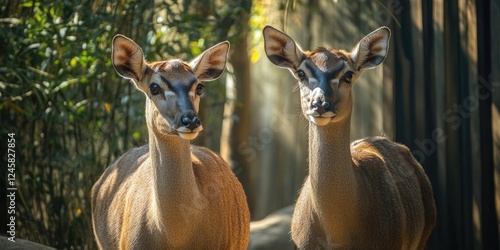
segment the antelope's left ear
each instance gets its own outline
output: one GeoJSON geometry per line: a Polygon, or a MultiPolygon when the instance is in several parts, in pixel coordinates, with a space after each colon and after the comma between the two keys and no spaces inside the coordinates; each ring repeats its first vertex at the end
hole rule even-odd
{"type": "Polygon", "coordinates": [[[267,25],[263,30],[264,44],[265,52],[269,60],[274,64],[279,67],[288,68],[294,74],[297,69],[300,65],[306,56],[301,48],[290,36],[279,30],[271,26],[267,25]]]}
{"type": "Polygon", "coordinates": [[[134,41],[127,37],[119,34],[113,38],[112,47],[112,62],[115,69],[119,74],[121,76],[128,79],[132,79],[136,83],[140,81],[144,77],[147,68],[147,64],[144,58],[144,54],[141,48],[134,41]]]}
{"type": "Polygon", "coordinates": [[[384,26],[377,29],[366,36],[354,47],[351,53],[351,57],[354,62],[356,66],[356,70],[369,69],[373,68],[383,62],[387,55],[389,47],[389,42],[391,34],[390,29],[384,26]]]}
{"type": "Polygon", "coordinates": [[[192,67],[193,71],[200,81],[209,81],[216,80],[223,72],[225,68],[230,45],[229,41],[224,41],[210,48],[205,51],[199,56],[191,61],[189,64],[192,67]]]}

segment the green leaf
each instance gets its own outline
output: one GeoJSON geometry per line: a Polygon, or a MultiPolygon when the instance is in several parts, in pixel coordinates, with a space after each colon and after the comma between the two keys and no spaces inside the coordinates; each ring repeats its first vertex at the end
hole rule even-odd
{"type": "Polygon", "coordinates": [[[73,68],[74,68],[76,67],[78,62],[78,58],[77,57],[73,57],[70,62],[70,66],[73,68]]]}
{"type": "Polygon", "coordinates": [[[141,135],[139,131],[135,131],[133,134],[133,139],[138,140],[139,140],[141,135]]]}

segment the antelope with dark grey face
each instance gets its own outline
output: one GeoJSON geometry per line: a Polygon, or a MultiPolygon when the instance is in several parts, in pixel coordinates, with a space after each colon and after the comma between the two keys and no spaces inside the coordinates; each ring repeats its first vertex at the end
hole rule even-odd
{"type": "Polygon", "coordinates": [[[423,249],[436,222],[436,212],[431,185],[423,169],[411,154],[408,148],[382,137],[370,137],[350,143],[350,121],[352,109],[352,86],[364,70],[376,67],[385,59],[389,49],[390,30],[386,27],[381,27],[366,36],[350,51],[320,48],[312,51],[305,51],[288,35],[270,26],[266,26],[263,31],[265,43],[265,51],[270,61],[280,67],[287,68],[297,80],[300,91],[302,112],[309,121],[309,175],[306,179],[296,203],[292,222],[291,235],[297,249],[423,249]]]}
{"type": "Polygon", "coordinates": [[[117,36],[114,40],[115,45],[118,43],[121,46],[115,46],[113,52],[113,64],[117,72],[124,77],[132,80],[138,89],[145,93],[151,102],[147,102],[148,106],[147,111],[158,112],[159,116],[153,113],[150,117],[155,119],[151,121],[152,128],[157,129],[161,132],[167,134],[177,134],[183,138],[188,139],[194,139],[203,128],[200,120],[197,116],[199,105],[200,97],[205,86],[200,82],[214,80],[223,72],[225,63],[224,55],[224,50],[230,48],[228,43],[222,43],[211,49],[212,55],[204,60],[214,60],[208,62],[201,61],[203,55],[193,61],[189,64],[180,60],[174,60],[155,62],[148,65],[139,57],[143,55],[141,50],[122,36],[117,36]],[[223,67],[203,68],[216,65],[223,67]]]}
{"type": "Polygon", "coordinates": [[[131,149],[110,165],[92,188],[92,220],[98,248],[106,249],[246,249],[249,241],[249,212],[244,192],[241,185],[225,161],[218,155],[206,148],[190,145],[190,140],[195,138],[203,127],[198,115],[200,99],[204,86],[202,82],[214,80],[219,77],[225,68],[229,46],[229,42],[222,42],[208,49],[191,62],[187,63],[177,59],[150,63],[145,62],[143,51],[136,43],[122,35],[117,35],[113,40],[112,61],[117,72],[123,77],[131,80],[146,97],[145,114],[149,137],[148,144],[138,148],[131,149]]]}
{"type": "Polygon", "coordinates": [[[195,75],[190,66],[179,60],[171,60],[154,65],[156,76],[152,78],[152,82],[149,86],[149,90],[148,97],[151,98],[157,107],[160,107],[159,111],[163,118],[165,118],[171,128],[170,132],[166,129],[165,133],[178,133],[182,138],[189,139],[194,139],[203,128],[200,120],[197,115],[199,107],[200,97],[205,86],[195,75]],[[163,72],[159,73],[160,69],[163,72]],[[166,76],[170,76],[168,79],[166,76]]]}

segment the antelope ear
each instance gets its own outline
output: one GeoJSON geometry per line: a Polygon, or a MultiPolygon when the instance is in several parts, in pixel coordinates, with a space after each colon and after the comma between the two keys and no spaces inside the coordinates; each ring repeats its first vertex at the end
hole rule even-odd
{"type": "Polygon", "coordinates": [[[303,51],[300,47],[291,37],[284,33],[278,30],[271,26],[266,26],[263,30],[265,52],[269,60],[274,64],[280,67],[288,68],[293,70],[297,69],[300,65],[305,56],[303,51]]]}
{"type": "Polygon", "coordinates": [[[112,62],[114,67],[118,74],[125,78],[134,80],[133,81],[137,84],[144,76],[147,69],[147,64],[144,58],[144,54],[142,50],[135,42],[128,38],[122,35],[117,35],[113,38],[112,55],[112,62]]]}
{"type": "Polygon", "coordinates": [[[383,62],[387,55],[389,47],[389,42],[391,33],[389,28],[385,27],[380,27],[363,38],[354,48],[351,53],[351,57],[355,64],[357,70],[374,68],[378,65],[383,62]]]}
{"type": "Polygon", "coordinates": [[[229,41],[224,41],[206,50],[200,55],[196,58],[192,60],[189,64],[192,67],[193,71],[200,81],[209,81],[216,80],[223,72],[225,68],[230,45],[229,41]]]}

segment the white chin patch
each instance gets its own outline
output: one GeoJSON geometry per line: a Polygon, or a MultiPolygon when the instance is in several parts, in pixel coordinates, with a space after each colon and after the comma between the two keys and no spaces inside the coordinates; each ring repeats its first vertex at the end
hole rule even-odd
{"type": "Polygon", "coordinates": [[[309,116],[309,120],[315,124],[319,126],[323,126],[329,123],[332,119],[332,117],[317,117],[309,116]]]}
{"type": "Polygon", "coordinates": [[[184,139],[190,140],[194,139],[198,136],[199,132],[178,132],[179,136],[184,139]]]}

